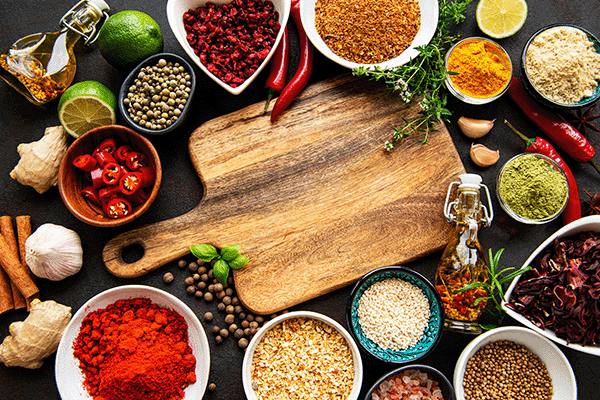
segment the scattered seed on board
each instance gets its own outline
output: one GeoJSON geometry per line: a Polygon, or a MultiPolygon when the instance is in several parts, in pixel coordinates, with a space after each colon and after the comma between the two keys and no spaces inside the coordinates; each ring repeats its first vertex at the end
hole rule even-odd
{"type": "Polygon", "coordinates": [[[163,277],[163,281],[168,284],[169,283],[173,282],[174,278],[173,274],[169,272],[166,272],[163,277]]]}
{"type": "Polygon", "coordinates": [[[192,285],[194,284],[194,280],[193,277],[187,277],[184,281],[184,282],[187,286],[192,285]]]}
{"type": "Polygon", "coordinates": [[[204,320],[209,322],[213,320],[213,314],[209,312],[206,312],[204,315],[204,320]]]}
{"type": "Polygon", "coordinates": [[[208,390],[210,391],[214,391],[216,388],[216,384],[214,383],[210,383],[208,386],[208,390]]]}

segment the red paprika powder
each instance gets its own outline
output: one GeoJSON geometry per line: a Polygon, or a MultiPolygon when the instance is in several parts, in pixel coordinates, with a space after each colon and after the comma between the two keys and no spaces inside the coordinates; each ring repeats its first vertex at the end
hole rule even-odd
{"type": "Polygon", "coordinates": [[[196,360],[188,343],[188,327],[183,317],[175,311],[161,307],[144,298],[138,298],[118,301],[102,309],[89,313],[84,319],[78,335],[73,346],[75,358],[79,359],[84,376],[84,385],[89,394],[96,400],[178,400],[184,397],[183,389],[196,381],[195,368],[196,360]]]}

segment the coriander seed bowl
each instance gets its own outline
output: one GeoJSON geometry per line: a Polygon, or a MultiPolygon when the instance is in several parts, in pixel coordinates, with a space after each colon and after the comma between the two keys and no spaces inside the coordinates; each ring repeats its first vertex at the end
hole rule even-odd
{"type": "Polygon", "coordinates": [[[416,387],[416,394],[419,393],[419,386],[427,388],[427,391],[420,391],[423,393],[430,393],[433,395],[436,389],[433,389],[433,381],[437,383],[435,386],[439,389],[445,400],[456,400],[455,392],[451,382],[438,370],[430,366],[419,364],[409,364],[390,371],[379,379],[369,390],[364,398],[366,400],[372,400],[374,394],[380,398],[384,398],[382,396],[383,392],[398,386],[398,378],[402,379],[405,375],[414,380],[419,381],[420,385],[414,385],[411,387],[416,387]],[[428,380],[432,386],[427,385],[428,380]],[[425,386],[421,385],[425,382],[425,386]]]}
{"type": "MultiPolygon", "coordinates": [[[[528,328],[512,326],[506,326],[493,329],[478,336],[469,343],[461,353],[454,369],[453,384],[457,400],[466,400],[464,382],[469,360],[483,347],[489,344],[500,341],[509,341],[515,344],[524,346],[540,360],[546,367],[552,383],[553,392],[552,399],[569,400],[577,400],[577,385],[575,376],[569,361],[557,346],[548,339],[528,328]]],[[[495,370],[499,370],[498,362],[495,362],[495,370]]],[[[499,363],[503,363],[506,358],[504,356],[499,363]]],[[[485,387],[485,382],[478,384],[485,387]]],[[[532,370],[528,367],[528,373],[532,370]]]]}
{"type": "Polygon", "coordinates": [[[544,155],[536,153],[523,153],[513,157],[503,165],[498,175],[496,185],[496,193],[502,209],[514,220],[527,224],[545,224],[558,218],[565,208],[569,197],[569,183],[565,173],[555,161],[544,155]],[[558,186],[553,186],[554,181],[558,186]]]}
{"type": "Polygon", "coordinates": [[[520,64],[524,87],[531,97],[543,106],[560,111],[569,111],[588,106],[600,99],[600,42],[597,37],[580,26],[562,23],[549,25],[540,29],[531,36],[524,47],[521,56],[520,64]],[[553,68],[547,68],[550,63],[553,68]]]}
{"type": "Polygon", "coordinates": [[[247,400],[261,400],[266,398],[265,394],[276,392],[280,398],[319,398],[323,393],[347,400],[357,400],[360,394],[363,377],[363,366],[360,352],[352,337],[338,322],[323,314],[307,311],[295,311],[281,314],[263,325],[253,337],[245,351],[242,367],[242,383],[247,400]],[[331,373],[335,368],[336,374],[331,373]]]}
{"type": "Polygon", "coordinates": [[[379,360],[391,364],[399,365],[417,361],[431,353],[440,341],[444,326],[444,312],[441,298],[434,286],[429,280],[417,272],[407,268],[398,266],[388,266],[371,271],[358,281],[351,293],[346,311],[347,322],[350,332],[362,351],[379,360]],[[419,298],[419,304],[412,304],[410,299],[419,298]],[[404,326],[396,326],[401,321],[408,321],[404,326]],[[383,287],[393,281],[395,286],[383,287]],[[391,342],[384,338],[394,338],[391,342]]]}
{"type": "Polygon", "coordinates": [[[168,53],[161,53],[150,56],[140,63],[127,77],[121,86],[118,98],[118,105],[121,116],[127,125],[136,131],[145,135],[164,135],[177,129],[184,121],[189,113],[196,86],[196,78],[194,70],[186,60],[176,54],[168,53]],[[159,79],[163,80],[163,83],[159,83],[159,79]]]}

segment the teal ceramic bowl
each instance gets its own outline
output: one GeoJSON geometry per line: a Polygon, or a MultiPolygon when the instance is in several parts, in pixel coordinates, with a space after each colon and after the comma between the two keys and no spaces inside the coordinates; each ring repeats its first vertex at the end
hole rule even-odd
{"type": "Polygon", "coordinates": [[[442,302],[439,294],[432,283],[422,275],[410,269],[398,266],[389,266],[377,269],[365,275],[355,286],[350,296],[346,312],[347,321],[351,334],[361,350],[379,360],[392,364],[401,365],[421,359],[430,353],[438,344],[442,335],[444,324],[444,312],[442,302]],[[358,307],[359,301],[364,292],[375,283],[391,278],[399,278],[412,284],[421,289],[429,302],[430,317],[422,338],[413,346],[399,351],[381,348],[378,344],[367,338],[361,327],[358,316],[358,307]]]}

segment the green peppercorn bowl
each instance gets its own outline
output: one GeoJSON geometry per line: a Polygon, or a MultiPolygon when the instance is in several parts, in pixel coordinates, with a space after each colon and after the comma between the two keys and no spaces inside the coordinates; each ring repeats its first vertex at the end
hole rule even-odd
{"type": "Polygon", "coordinates": [[[528,328],[513,326],[506,326],[493,329],[478,336],[469,343],[462,352],[457,362],[454,372],[453,383],[456,396],[456,400],[466,400],[463,384],[468,362],[479,349],[490,343],[501,341],[510,341],[516,344],[524,346],[533,353],[546,365],[553,387],[553,399],[568,400],[577,400],[577,385],[574,373],[568,360],[558,347],[548,339],[528,328]]]}
{"type": "MultiPolygon", "coordinates": [[[[164,135],[177,129],[184,121],[189,113],[196,86],[196,78],[194,70],[186,60],[176,54],[168,53],[160,53],[151,56],[142,61],[125,79],[120,89],[118,99],[118,106],[122,118],[127,125],[139,133],[146,135],[164,135]],[[188,79],[181,78],[185,82],[178,82],[178,86],[171,86],[165,83],[163,88],[173,94],[173,99],[167,94],[166,99],[160,98],[158,102],[171,103],[166,105],[172,109],[160,109],[151,107],[152,95],[158,95],[155,88],[143,91],[143,85],[148,77],[140,76],[141,70],[146,67],[156,65],[161,59],[173,65],[178,64],[184,68],[183,73],[188,73],[188,79]],[[165,112],[167,122],[163,123],[161,129],[153,129],[142,125],[133,118],[137,118],[143,122],[151,120],[147,114],[150,109],[156,110],[160,113],[165,112]],[[142,93],[148,104],[138,102],[134,108],[135,101],[127,95],[134,95],[138,92],[142,93]],[[130,88],[135,87],[137,82],[141,83],[138,89],[131,90],[130,88]],[[125,105],[125,101],[130,101],[129,105],[125,105]],[[182,92],[177,97],[177,91],[182,92]]],[[[160,116],[154,120],[159,120],[164,117],[160,116]]],[[[167,76],[161,79],[169,78],[167,76]]]]}
{"type": "Polygon", "coordinates": [[[346,310],[346,317],[350,332],[361,350],[376,359],[390,364],[401,365],[419,360],[430,354],[441,340],[444,326],[444,312],[442,300],[434,286],[426,277],[411,269],[399,266],[387,266],[369,272],[357,282],[350,295],[346,310]],[[416,344],[404,350],[394,350],[382,347],[366,336],[361,326],[358,314],[359,301],[364,292],[377,282],[380,282],[390,278],[398,278],[408,282],[421,290],[429,302],[429,311],[430,315],[422,336],[416,344]]]}
{"type": "Polygon", "coordinates": [[[66,328],[58,346],[55,361],[55,376],[57,387],[62,400],[77,400],[94,399],[86,390],[83,384],[84,377],[79,365],[79,361],[74,355],[73,345],[79,333],[83,319],[91,312],[102,309],[120,300],[140,298],[146,298],[161,307],[170,309],[180,314],[185,320],[188,326],[188,343],[196,359],[196,382],[184,389],[186,399],[202,399],[207,386],[210,369],[210,350],[206,334],[203,327],[198,318],[188,306],[176,297],[165,291],[153,287],[142,285],[125,285],[106,290],[94,296],[78,309],[74,314],[66,328]]]}
{"type": "MultiPolygon", "coordinates": [[[[502,209],[512,218],[519,222],[527,224],[544,224],[552,221],[559,217],[567,205],[569,194],[569,183],[565,173],[559,165],[552,159],[544,155],[536,153],[523,153],[513,157],[503,165],[498,175],[496,185],[496,193],[502,209]],[[565,185],[563,198],[559,199],[552,199],[553,203],[558,204],[553,213],[542,213],[542,217],[535,219],[522,215],[516,210],[512,208],[505,192],[501,186],[501,182],[506,180],[508,169],[527,158],[536,158],[542,160],[556,170],[563,179],[565,185]]],[[[552,196],[557,192],[553,190],[546,190],[544,195],[541,191],[535,190],[536,198],[534,203],[540,203],[544,201],[549,202],[552,196]]],[[[526,177],[528,173],[524,168],[518,166],[517,170],[520,177],[526,177]]],[[[525,189],[534,190],[535,188],[527,186],[528,182],[524,185],[518,185],[518,188],[525,189]]],[[[524,198],[522,195],[517,198],[524,198]]]]}
{"type": "Polygon", "coordinates": [[[438,370],[430,366],[421,364],[409,364],[390,371],[379,379],[369,390],[364,398],[366,400],[372,400],[372,395],[380,386],[384,382],[388,379],[393,377],[397,374],[401,374],[407,370],[417,370],[423,373],[427,373],[430,377],[429,379],[435,380],[437,382],[440,389],[445,400],[456,400],[454,388],[448,378],[438,370]]]}

